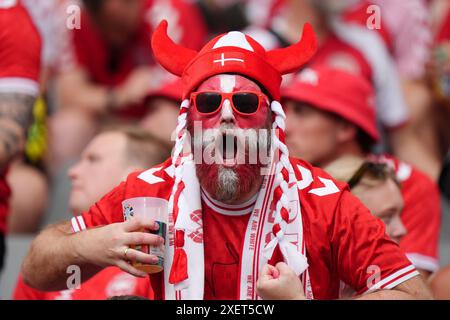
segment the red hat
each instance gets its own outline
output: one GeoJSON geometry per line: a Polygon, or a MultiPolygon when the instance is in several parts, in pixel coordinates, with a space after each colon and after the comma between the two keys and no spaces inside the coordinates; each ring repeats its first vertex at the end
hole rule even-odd
{"type": "Polygon", "coordinates": [[[295,76],[288,85],[282,88],[282,99],[289,99],[309,104],[321,110],[335,114],[357,126],[372,138],[376,142],[380,139],[376,121],[375,101],[373,87],[366,79],[344,71],[323,66],[321,67],[309,68],[304,70],[295,76]]]}
{"type": "Polygon", "coordinates": [[[152,48],[157,61],[170,72],[182,78],[183,88],[183,99],[187,98],[191,92],[205,80],[214,75],[228,73],[240,74],[256,81],[266,89],[273,99],[279,100],[282,75],[296,71],[313,56],[317,48],[314,32],[309,24],[305,25],[302,38],[298,43],[286,48],[267,51],[255,40],[241,32],[233,31],[216,37],[207,43],[200,52],[177,45],[167,36],[167,22],[163,20],[152,35],[152,48]]]}
{"type": "MultiPolygon", "coordinates": [[[[305,25],[304,32],[302,38],[298,43],[286,48],[267,51],[258,43],[250,37],[235,31],[218,36],[206,44],[200,52],[182,47],[174,43],[167,35],[167,21],[162,21],[155,31],[152,37],[152,47],[156,59],[166,70],[182,78],[182,102],[176,128],[176,139],[172,159],[172,164],[174,172],[174,183],[169,200],[169,212],[173,213],[175,224],[178,216],[178,202],[185,189],[182,179],[183,162],[182,164],[184,142],[187,138],[186,129],[189,106],[189,94],[199,86],[205,80],[215,75],[228,73],[243,75],[257,82],[266,90],[273,100],[270,105],[271,110],[274,116],[273,128],[277,134],[272,135],[274,151],[279,156],[280,160],[276,167],[276,181],[273,187],[274,193],[273,204],[277,211],[275,220],[285,223],[277,223],[277,228],[272,229],[277,241],[282,241],[286,226],[290,223],[288,210],[286,202],[282,201],[282,196],[287,193],[291,177],[292,167],[289,161],[289,153],[285,143],[285,115],[279,101],[282,75],[294,72],[310,59],[316,50],[316,43],[314,33],[310,25],[305,25]]],[[[184,248],[185,231],[181,228],[176,230],[177,238],[175,245],[174,256],[169,276],[169,282],[173,284],[180,284],[188,278],[187,267],[187,254],[184,248]]]]}

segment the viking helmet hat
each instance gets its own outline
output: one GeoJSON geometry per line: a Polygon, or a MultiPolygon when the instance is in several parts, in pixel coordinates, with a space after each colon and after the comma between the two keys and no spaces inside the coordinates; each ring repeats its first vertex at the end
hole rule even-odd
{"type": "MultiPolygon", "coordinates": [[[[285,142],[285,114],[279,102],[282,75],[298,71],[314,55],[317,46],[314,33],[310,25],[306,24],[300,41],[288,47],[267,51],[256,41],[243,33],[235,31],[220,35],[208,42],[199,52],[181,46],[173,42],[167,34],[167,23],[164,19],[154,31],[151,44],[156,59],[166,70],[182,78],[182,101],[176,129],[176,140],[172,156],[172,164],[174,171],[174,184],[169,201],[169,212],[176,222],[178,213],[178,200],[185,187],[182,180],[183,168],[182,152],[186,133],[187,113],[190,107],[189,96],[201,83],[212,76],[220,74],[238,74],[258,82],[272,98],[271,109],[274,121],[272,127],[276,134],[272,135],[272,144],[278,160],[275,169],[274,193],[272,207],[276,209],[273,235],[281,242],[284,236],[284,231],[290,220],[286,195],[289,189],[289,185],[293,170],[289,160],[289,154],[285,142]]],[[[187,269],[187,257],[184,248],[184,230],[175,230],[175,249],[172,267],[170,272],[169,283],[179,284],[188,278],[187,269]]],[[[276,249],[274,256],[281,251],[276,249]]]]}

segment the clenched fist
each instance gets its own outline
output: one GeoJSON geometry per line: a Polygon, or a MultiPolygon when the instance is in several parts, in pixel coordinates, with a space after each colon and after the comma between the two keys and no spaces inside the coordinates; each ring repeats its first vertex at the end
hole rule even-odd
{"type": "Polygon", "coordinates": [[[302,284],[299,278],[289,266],[285,262],[280,262],[274,266],[267,264],[262,268],[257,284],[257,292],[259,296],[265,300],[306,300],[302,284]]]}

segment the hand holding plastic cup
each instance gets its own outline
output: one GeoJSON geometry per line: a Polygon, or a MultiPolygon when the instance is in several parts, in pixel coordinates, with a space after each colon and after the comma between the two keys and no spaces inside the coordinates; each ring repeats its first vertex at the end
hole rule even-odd
{"type": "MultiPolygon", "coordinates": [[[[128,220],[133,217],[142,217],[145,219],[153,220],[159,224],[159,229],[155,231],[141,230],[143,232],[147,232],[158,235],[166,240],[166,235],[168,215],[168,203],[165,199],[150,197],[138,197],[124,200],[122,203],[124,218],[124,220],[128,220]]],[[[138,245],[130,246],[130,248],[149,254],[154,255],[158,257],[158,263],[154,264],[145,264],[138,262],[133,262],[132,265],[139,270],[150,274],[159,272],[163,270],[165,247],[163,243],[160,246],[156,247],[145,245],[138,245]]]]}

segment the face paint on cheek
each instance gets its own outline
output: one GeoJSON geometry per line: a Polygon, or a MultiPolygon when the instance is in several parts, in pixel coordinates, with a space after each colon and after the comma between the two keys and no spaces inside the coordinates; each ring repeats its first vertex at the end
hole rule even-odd
{"type": "Polygon", "coordinates": [[[199,113],[197,111],[195,107],[192,107],[191,111],[191,118],[194,123],[200,123],[202,129],[207,129],[220,128],[221,118],[220,114],[217,114],[213,116],[206,116],[199,113]]]}
{"type": "Polygon", "coordinates": [[[267,127],[267,123],[270,111],[267,105],[268,104],[263,103],[256,114],[249,116],[242,116],[238,114],[235,115],[236,121],[236,123],[239,128],[246,129],[252,128],[255,129],[260,129],[265,128],[267,127]]]}

